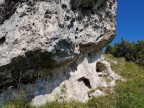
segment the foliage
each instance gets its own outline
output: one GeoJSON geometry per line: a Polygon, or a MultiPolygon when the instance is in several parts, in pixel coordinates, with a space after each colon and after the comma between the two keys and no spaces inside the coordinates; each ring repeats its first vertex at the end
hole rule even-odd
{"type": "Polygon", "coordinates": [[[114,53],[113,52],[113,48],[110,44],[108,45],[107,46],[105,52],[105,53],[110,54],[114,53]]]}
{"type": "Polygon", "coordinates": [[[7,104],[4,104],[3,108],[33,108],[29,105],[28,101],[20,100],[14,100],[16,101],[5,103],[7,104]]]}
{"type": "Polygon", "coordinates": [[[123,37],[120,43],[118,42],[113,45],[115,46],[108,45],[106,48],[105,53],[107,54],[111,54],[116,57],[125,57],[126,60],[131,61],[132,61],[141,65],[144,65],[144,41],[138,41],[134,43],[135,42],[129,43],[131,42],[124,40],[123,37]]]}

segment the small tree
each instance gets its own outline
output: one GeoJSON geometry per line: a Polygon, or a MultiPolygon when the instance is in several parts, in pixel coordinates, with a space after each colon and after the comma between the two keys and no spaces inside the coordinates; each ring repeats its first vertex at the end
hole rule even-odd
{"type": "Polygon", "coordinates": [[[105,53],[108,54],[113,54],[113,47],[110,45],[109,44],[106,48],[105,53]]]}

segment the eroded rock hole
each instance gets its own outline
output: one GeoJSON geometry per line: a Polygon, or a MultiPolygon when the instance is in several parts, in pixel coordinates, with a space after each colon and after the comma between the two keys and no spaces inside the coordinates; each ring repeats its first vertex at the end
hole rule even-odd
{"type": "Polygon", "coordinates": [[[106,65],[100,62],[99,61],[96,65],[96,72],[97,72],[99,77],[103,77],[108,75],[108,71],[106,66],[104,66],[106,65]]]}
{"type": "Polygon", "coordinates": [[[89,88],[91,88],[91,85],[89,79],[88,79],[84,77],[83,77],[79,79],[78,78],[78,82],[82,82],[89,88]]]}
{"type": "Polygon", "coordinates": [[[70,17],[68,16],[66,16],[66,20],[69,21],[70,19],[70,17]]]}
{"type": "Polygon", "coordinates": [[[100,62],[99,61],[96,65],[96,71],[99,72],[104,72],[106,69],[105,65],[100,62]]]}
{"type": "Polygon", "coordinates": [[[67,5],[63,4],[62,3],[62,8],[65,9],[67,8],[67,5]]]}
{"type": "Polygon", "coordinates": [[[6,37],[4,35],[1,39],[0,37],[0,44],[2,44],[6,41],[6,37]]]}
{"type": "Polygon", "coordinates": [[[44,18],[52,19],[51,18],[52,12],[48,10],[45,12],[44,18]]]}

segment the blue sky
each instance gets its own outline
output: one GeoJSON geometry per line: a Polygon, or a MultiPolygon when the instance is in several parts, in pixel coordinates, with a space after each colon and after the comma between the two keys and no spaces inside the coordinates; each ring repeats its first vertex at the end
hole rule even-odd
{"type": "Polygon", "coordinates": [[[123,36],[126,40],[132,41],[143,40],[144,40],[144,0],[117,0],[118,2],[117,19],[117,33],[116,37],[112,43],[120,41],[123,36]]]}

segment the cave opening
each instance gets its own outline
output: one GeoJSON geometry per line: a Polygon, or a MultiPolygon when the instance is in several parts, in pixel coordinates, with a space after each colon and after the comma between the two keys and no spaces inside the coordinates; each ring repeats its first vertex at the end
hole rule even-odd
{"type": "Polygon", "coordinates": [[[96,72],[105,72],[106,70],[106,68],[104,64],[100,62],[96,63],[96,72]]]}
{"type": "Polygon", "coordinates": [[[84,77],[83,77],[79,79],[78,78],[78,82],[83,82],[85,85],[86,86],[89,88],[92,88],[90,83],[89,79],[88,79],[84,77]]]}

